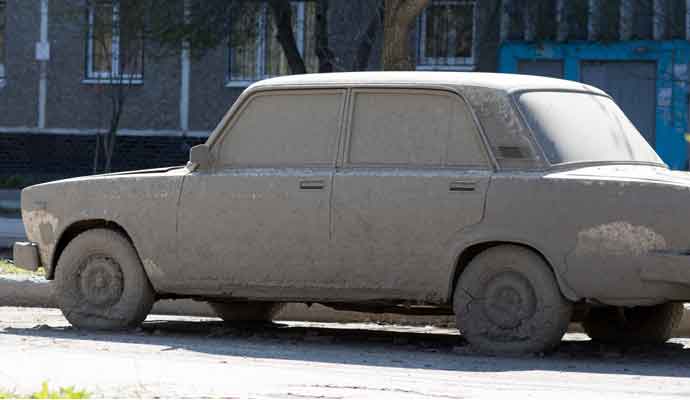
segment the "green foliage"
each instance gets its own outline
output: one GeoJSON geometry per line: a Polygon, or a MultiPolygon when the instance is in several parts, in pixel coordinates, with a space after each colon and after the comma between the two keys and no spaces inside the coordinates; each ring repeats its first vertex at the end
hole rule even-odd
{"type": "Polygon", "coordinates": [[[45,276],[45,270],[42,268],[34,272],[22,269],[9,262],[4,260],[0,260],[0,274],[15,275],[27,275],[36,277],[40,277],[45,276]]]}
{"type": "Polygon", "coordinates": [[[66,387],[62,387],[57,390],[51,390],[47,382],[43,382],[42,385],[41,390],[28,396],[18,394],[11,392],[0,391],[0,399],[87,399],[91,397],[91,394],[84,390],[76,390],[74,386],[66,387]]]}
{"type": "Polygon", "coordinates": [[[6,176],[0,177],[0,189],[20,189],[28,186],[27,179],[24,177],[16,175],[6,176]]]}
{"type": "Polygon", "coordinates": [[[30,398],[33,399],[86,399],[90,397],[90,394],[84,390],[76,390],[74,386],[66,387],[61,387],[58,391],[50,390],[47,382],[43,382],[41,391],[33,393],[30,398]]]}

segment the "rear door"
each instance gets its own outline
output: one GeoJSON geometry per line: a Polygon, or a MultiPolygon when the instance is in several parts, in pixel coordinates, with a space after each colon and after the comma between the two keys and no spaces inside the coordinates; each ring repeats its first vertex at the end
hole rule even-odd
{"type": "Polygon", "coordinates": [[[443,91],[394,89],[354,89],[350,98],[348,135],[343,146],[342,165],[337,169],[334,181],[333,220],[333,270],[328,283],[335,288],[350,288],[340,297],[355,300],[396,299],[438,301],[446,294],[451,265],[446,261],[454,242],[464,229],[479,222],[483,215],[484,199],[491,173],[488,157],[468,105],[456,94],[443,91]]]}
{"type": "Polygon", "coordinates": [[[331,185],[334,170],[345,95],[345,90],[294,90],[259,93],[250,98],[213,149],[215,164],[212,171],[195,172],[185,177],[179,208],[178,237],[178,292],[235,297],[262,298],[307,297],[303,289],[309,287],[315,276],[328,267],[331,185]]]}

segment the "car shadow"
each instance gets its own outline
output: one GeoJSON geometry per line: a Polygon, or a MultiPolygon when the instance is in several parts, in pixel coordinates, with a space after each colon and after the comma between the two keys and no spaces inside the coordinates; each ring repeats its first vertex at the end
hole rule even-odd
{"type": "Polygon", "coordinates": [[[5,328],[0,335],[18,335],[42,338],[113,342],[162,346],[162,351],[181,350],[220,356],[294,360],[325,363],[353,364],[397,368],[480,372],[543,371],[635,375],[690,378],[690,349],[676,342],[655,346],[602,345],[586,339],[583,335],[564,340],[555,353],[517,357],[487,356],[475,353],[459,334],[406,332],[394,327],[390,329],[376,329],[346,328],[338,324],[323,324],[319,327],[309,327],[285,323],[277,323],[234,326],[218,321],[170,321],[149,319],[137,331],[118,333],[81,331],[70,327],[52,327],[43,325],[32,328],[5,328]]]}

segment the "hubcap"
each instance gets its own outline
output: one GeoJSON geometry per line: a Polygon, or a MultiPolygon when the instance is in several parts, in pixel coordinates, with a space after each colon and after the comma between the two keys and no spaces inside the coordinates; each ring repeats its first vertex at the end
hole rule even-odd
{"type": "Polygon", "coordinates": [[[519,327],[522,322],[532,317],[536,310],[536,297],[533,289],[530,283],[520,274],[513,272],[505,272],[495,277],[488,282],[486,289],[486,298],[484,304],[486,314],[489,320],[498,327],[505,329],[511,329],[519,327]]]}
{"type": "Polygon", "coordinates": [[[80,285],[80,290],[81,298],[89,304],[96,306],[105,307],[114,305],[120,299],[123,289],[123,278],[120,266],[114,259],[104,256],[90,256],[84,263],[81,268],[80,285]]]}

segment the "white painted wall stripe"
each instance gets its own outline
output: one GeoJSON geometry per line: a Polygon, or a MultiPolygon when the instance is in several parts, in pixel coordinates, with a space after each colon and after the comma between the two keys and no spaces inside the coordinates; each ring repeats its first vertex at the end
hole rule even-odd
{"type": "MultiPolygon", "coordinates": [[[[190,50],[190,44],[188,40],[184,40],[182,44],[181,61],[181,77],[180,110],[180,129],[184,132],[189,131],[190,90],[191,69],[190,50]]],[[[184,13],[185,23],[188,23],[190,17],[189,0],[184,0],[184,13]]]]}
{"type": "MultiPolygon", "coordinates": [[[[38,107],[38,128],[45,128],[46,122],[46,112],[48,76],[47,77],[48,67],[48,61],[43,59],[40,63],[39,90],[38,107]]],[[[40,14],[40,42],[46,46],[48,42],[48,0],[41,0],[40,14]]]]}

